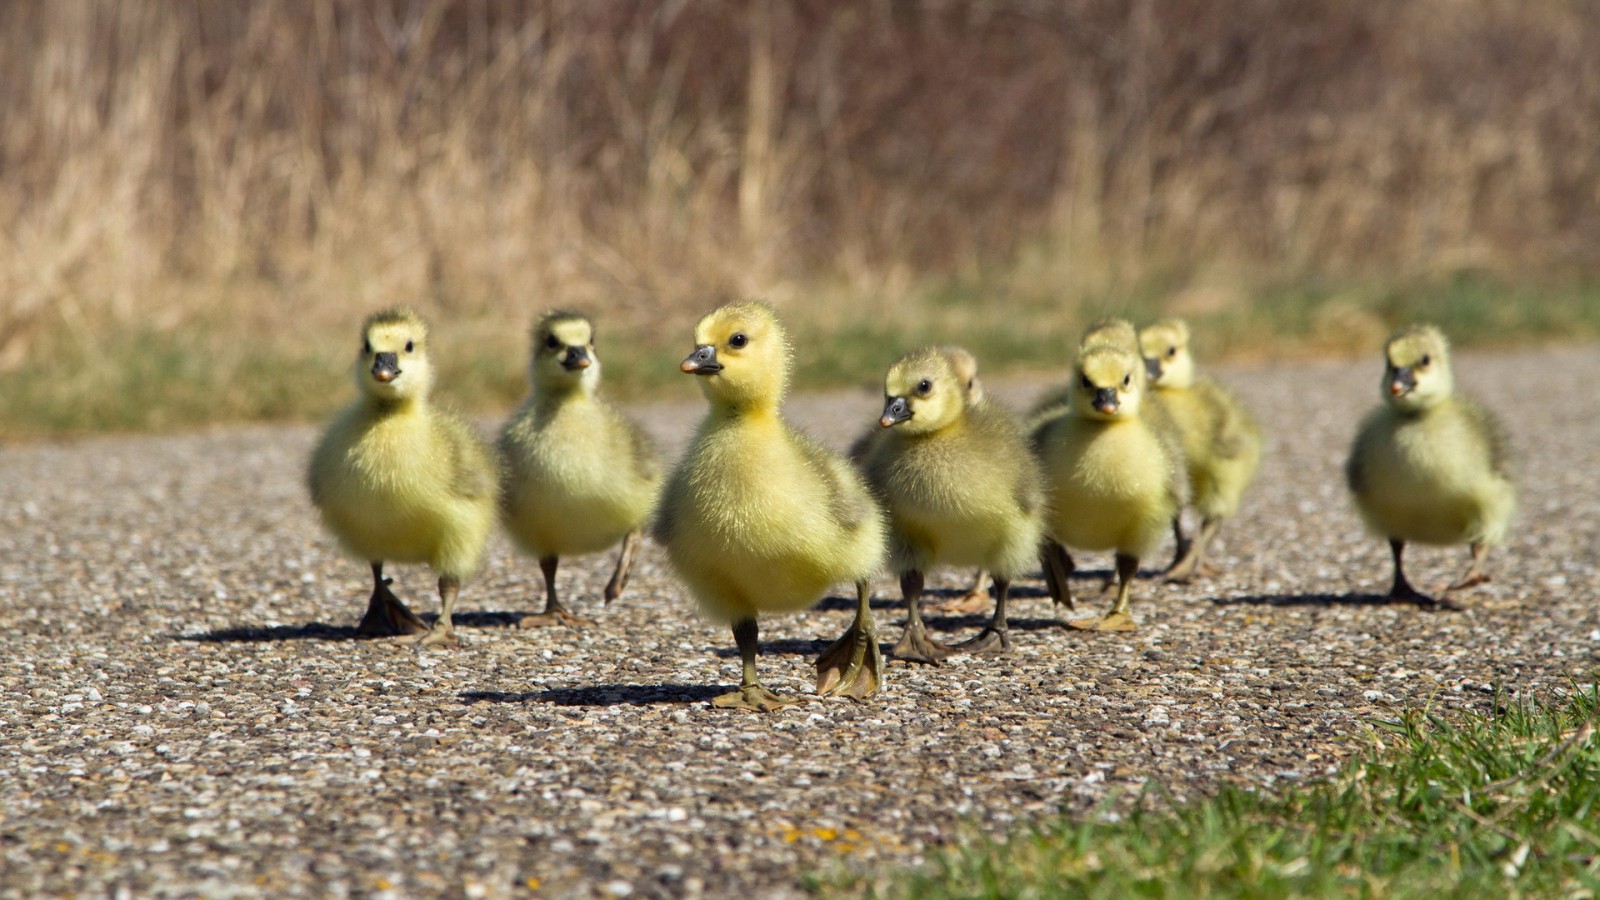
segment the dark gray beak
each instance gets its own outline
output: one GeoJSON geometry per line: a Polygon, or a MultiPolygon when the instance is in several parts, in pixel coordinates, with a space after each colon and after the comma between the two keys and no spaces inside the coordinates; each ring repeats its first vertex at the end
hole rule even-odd
{"type": "Polygon", "coordinates": [[[579,346],[569,346],[561,363],[564,368],[570,371],[580,370],[591,366],[591,360],[585,347],[579,346]]]}
{"type": "Polygon", "coordinates": [[[1388,385],[1391,397],[1402,397],[1416,387],[1416,382],[1413,369],[1409,367],[1396,367],[1388,385]]]}
{"type": "Polygon", "coordinates": [[[679,368],[682,372],[699,375],[711,375],[719,372],[724,368],[717,360],[715,347],[711,345],[702,345],[682,361],[679,368]]]}
{"type": "Polygon", "coordinates": [[[1162,365],[1160,360],[1155,358],[1146,358],[1145,362],[1148,378],[1153,381],[1158,380],[1162,373],[1162,365]]]}
{"type": "Polygon", "coordinates": [[[1097,411],[1108,415],[1114,413],[1119,405],[1116,388],[1096,388],[1092,404],[1097,411]]]}
{"type": "Polygon", "coordinates": [[[879,421],[880,426],[888,428],[911,419],[914,415],[910,408],[907,400],[903,397],[891,397],[886,404],[884,411],[879,421]]]}
{"type": "Polygon", "coordinates": [[[371,373],[376,380],[382,383],[392,382],[402,372],[398,365],[398,354],[393,352],[380,352],[375,355],[375,361],[371,373]]]}

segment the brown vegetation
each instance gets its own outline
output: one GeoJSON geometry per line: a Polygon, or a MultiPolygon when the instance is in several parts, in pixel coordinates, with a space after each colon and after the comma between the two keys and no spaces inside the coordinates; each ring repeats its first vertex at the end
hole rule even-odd
{"type": "Polygon", "coordinates": [[[847,317],[866,297],[902,310],[942,284],[961,283],[1029,307],[1073,303],[1147,283],[1246,285],[1261,277],[1407,278],[1454,271],[1600,273],[1600,5],[1558,0],[1232,0],[1105,0],[556,2],[380,0],[224,0],[190,4],[16,0],[0,10],[0,372],[64,346],[89,357],[114,333],[201,335],[216,358],[241,341],[312,350],[343,344],[364,311],[402,300],[459,322],[467,340],[500,341],[549,305],[587,308],[625,332],[657,331],[731,296],[806,297],[810,313],[847,317]]]}

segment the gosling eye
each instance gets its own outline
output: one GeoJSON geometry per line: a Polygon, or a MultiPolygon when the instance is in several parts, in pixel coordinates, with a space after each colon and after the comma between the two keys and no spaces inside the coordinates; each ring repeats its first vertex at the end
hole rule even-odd
{"type": "Polygon", "coordinates": [[[560,349],[561,343],[559,339],[553,333],[546,338],[545,345],[550,349],[560,349]]]}
{"type": "Polygon", "coordinates": [[[1175,357],[1178,351],[1178,347],[1174,346],[1168,349],[1168,351],[1166,355],[1170,358],[1175,357]]]}
{"type": "Polygon", "coordinates": [[[1431,355],[1425,354],[1418,363],[1418,368],[1425,368],[1431,363],[1431,355]]]}
{"type": "Polygon", "coordinates": [[[1124,388],[1127,388],[1131,386],[1131,374],[1127,374],[1124,378],[1123,383],[1122,382],[1124,388]]]}
{"type": "Polygon", "coordinates": [[[917,385],[917,391],[921,394],[925,395],[931,392],[932,388],[932,384],[930,380],[926,379],[921,379],[917,385]]]}
{"type": "Polygon", "coordinates": [[[408,340],[405,346],[405,352],[410,353],[414,351],[414,341],[408,340]]]}
{"type": "Polygon", "coordinates": [[[1095,386],[1094,385],[1087,375],[1081,375],[1080,379],[1082,387],[1087,390],[1093,390],[1095,386]]]}
{"type": "Polygon", "coordinates": [[[363,345],[363,354],[368,355],[372,354],[372,347],[369,340],[364,340],[363,345]]]}
{"type": "Polygon", "coordinates": [[[729,346],[736,349],[744,348],[748,343],[748,337],[743,333],[736,333],[729,338],[729,346]]]}

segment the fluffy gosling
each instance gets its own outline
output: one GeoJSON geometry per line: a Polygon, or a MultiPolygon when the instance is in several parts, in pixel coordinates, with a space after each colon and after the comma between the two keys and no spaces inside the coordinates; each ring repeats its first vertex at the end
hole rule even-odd
{"type": "Polygon", "coordinates": [[[515,544],[538,560],[544,577],[546,598],[543,613],[522,617],[520,627],[589,624],[568,610],[557,593],[556,576],[560,557],[599,552],[622,541],[615,569],[603,593],[607,604],[622,594],[644,525],[654,507],[662,477],[658,451],[640,428],[598,395],[601,364],[594,347],[594,327],[587,317],[569,312],[550,312],[537,323],[532,331],[531,394],[500,433],[502,521],[515,544]]]}
{"type": "Polygon", "coordinates": [[[460,643],[453,628],[453,610],[462,580],[476,569],[495,517],[496,472],[491,452],[466,423],[429,403],[432,376],[426,326],[413,312],[401,309],[374,314],[362,327],[363,343],[354,374],[361,397],[334,418],[312,455],[308,478],[311,497],[326,525],[348,552],[370,562],[375,586],[357,633],[372,636],[421,635],[421,645],[448,647],[460,643]],[[382,570],[385,561],[425,562],[437,573],[442,612],[431,630],[394,595],[382,570]]]}
{"type": "Polygon", "coordinates": [[[1210,379],[1196,377],[1187,324],[1179,319],[1165,319],[1140,330],[1140,344],[1148,366],[1151,397],[1174,422],[1188,478],[1190,501],[1201,519],[1197,533],[1191,540],[1184,535],[1180,515],[1171,523],[1176,544],[1173,561],[1166,573],[1168,581],[1187,582],[1204,569],[1205,551],[1224,521],[1237,513],[1243,493],[1253,479],[1260,460],[1261,437],[1258,425],[1230,393],[1210,379]]]}
{"type": "Polygon", "coordinates": [[[1488,549],[1506,535],[1515,505],[1515,490],[1510,478],[1507,443],[1502,429],[1488,412],[1454,392],[1449,349],[1445,336],[1433,326],[1417,325],[1398,332],[1387,341],[1381,393],[1385,402],[1363,420],[1346,465],[1347,482],[1363,520],[1371,531],[1389,540],[1395,576],[1387,600],[1461,609],[1448,595],[1436,599],[1413,588],[1404,575],[1401,558],[1408,540],[1433,545],[1470,544],[1471,564],[1462,578],[1445,588],[1445,594],[1489,581],[1482,567],[1488,549]]]}
{"type": "Polygon", "coordinates": [[[1114,550],[1117,596],[1112,611],[1103,617],[1068,621],[1069,626],[1086,630],[1129,631],[1138,627],[1130,612],[1130,589],[1140,559],[1156,547],[1179,507],[1181,492],[1177,462],[1167,443],[1140,413],[1144,397],[1143,358],[1124,347],[1098,343],[1082,351],[1075,364],[1073,394],[1065,413],[1046,419],[1034,433],[1034,444],[1044,469],[1049,517],[1046,525],[1054,544],[1047,544],[1043,562],[1050,594],[1070,607],[1072,598],[1065,578],[1071,564],[1053,552],[1056,545],[1091,550],[1114,550]]]}
{"type": "Polygon", "coordinates": [[[885,433],[873,443],[863,466],[868,478],[889,511],[891,559],[898,574],[909,617],[905,632],[892,652],[899,658],[934,664],[953,652],[1009,649],[1005,606],[1011,580],[1026,571],[1036,559],[1043,530],[1042,475],[1028,447],[1020,421],[997,405],[971,402],[966,362],[945,348],[926,348],[908,353],[893,364],[885,377],[886,406],[878,423],[885,433]],[[937,564],[981,565],[994,573],[995,609],[992,621],[979,636],[952,648],[929,639],[919,610],[926,570],[937,564]]]}
{"type": "Polygon", "coordinates": [[[652,534],[666,549],[670,563],[709,616],[730,622],[743,664],[740,688],[713,700],[716,706],[769,711],[794,702],[763,687],[756,673],[758,614],[799,610],[811,605],[835,582],[853,581],[857,591],[857,609],[851,628],[816,660],[818,693],[862,698],[877,691],[883,663],[870,610],[870,578],[881,568],[885,553],[885,518],[858,474],[848,462],[791,428],[779,414],[792,363],[788,337],[771,307],[759,302],[735,302],[712,312],[697,323],[693,350],[679,368],[696,376],[710,407],[687,451],[668,481],[652,534]]]}

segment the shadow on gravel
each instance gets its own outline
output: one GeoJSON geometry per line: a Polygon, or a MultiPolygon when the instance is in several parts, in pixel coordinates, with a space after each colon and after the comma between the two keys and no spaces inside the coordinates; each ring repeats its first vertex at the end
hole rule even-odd
{"type": "Polygon", "coordinates": [[[1402,601],[1391,601],[1385,595],[1371,594],[1337,594],[1320,593],[1293,595],[1250,595],[1212,599],[1213,604],[1219,606],[1231,606],[1244,605],[1285,607],[1298,606],[1371,606],[1376,607],[1400,605],[1432,609],[1428,604],[1413,604],[1402,601]]]}
{"type": "MultiPolygon", "coordinates": [[[[313,622],[302,625],[249,626],[221,629],[193,634],[172,635],[176,640],[209,643],[244,643],[307,640],[353,641],[358,640],[386,640],[390,638],[374,638],[358,635],[354,626],[338,626],[320,622],[313,622]]],[[[464,628],[480,628],[515,627],[525,613],[483,611],[456,613],[453,618],[455,625],[464,628]]],[[[423,613],[418,616],[431,625],[439,617],[434,613],[423,613]]]]}
{"type": "MultiPolygon", "coordinates": [[[[759,655],[797,655],[818,656],[832,643],[832,639],[774,639],[759,641],[759,655]]],[[[739,658],[739,653],[736,647],[718,647],[713,651],[718,658],[739,658]]],[[[887,655],[887,645],[883,645],[883,652],[887,655]]]]}
{"type": "MultiPolygon", "coordinates": [[[[833,611],[855,611],[857,600],[853,597],[830,596],[822,599],[812,608],[816,610],[833,611]]],[[[1047,597],[1048,593],[1043,587],[1013,582],[1009,596],[1012,600],[1047,597]]],[[[890,608],[903,605],[898,589],[887,592],[876,592],[871,601],[871,608],[875,610],[890,608]]],[[[955,588],[941,588],[939,589],[927,589],[924,594],[924,604],[936,599],[953,598],[964,596],[967,590],[955,588]]]]}
{"type": "Polygon", "coordinates": [[[658,684],[637,685],[606,685],[527,692],[470,691],[459,695],[466,705],[482,702],[507,703],[541,703],[562,706],[596,706],[680,704],[709,702],[712,698],[728,691],[728,687],[712,685],[658,684]]]}

